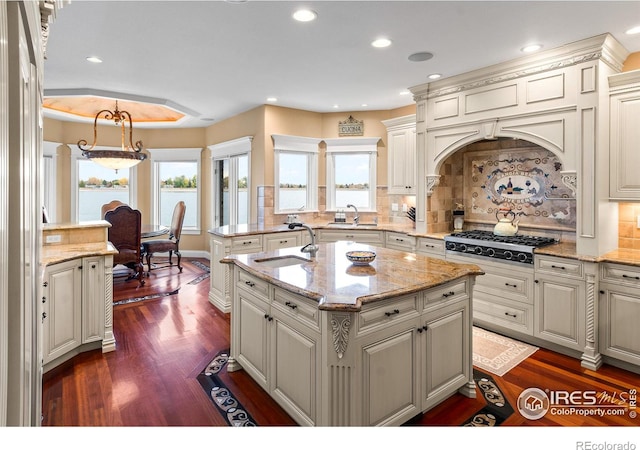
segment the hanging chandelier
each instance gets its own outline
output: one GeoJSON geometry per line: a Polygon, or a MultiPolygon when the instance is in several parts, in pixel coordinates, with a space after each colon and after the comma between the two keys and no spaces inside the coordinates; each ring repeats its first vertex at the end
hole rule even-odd
{"type": "Polygon", "coordinates": [[[77,142],[78,147],[82,152],[83,156],[92,161],[104,167],[116,170],[129,168],[134,166],[146,159],[147,155],[142,150],[143,145],[141,141],[137,141],[134,146],[132,139],[132,119],[129,112],[118,110],[118,103],[116,99],[115,110],[111,111],[106,109],[99,111],[96,115],[94,121],[94,140],[92,145],[87,148],[88,142],[83,139],[77,142]],[[97,120],[102,117],[107,120],[113,120],[116,126],[121,126],[121,150],[95,149],[97,142],[97,120]],[[129,130],[128,143],[126,141],[126,131],[127,121],[129,130]]]}

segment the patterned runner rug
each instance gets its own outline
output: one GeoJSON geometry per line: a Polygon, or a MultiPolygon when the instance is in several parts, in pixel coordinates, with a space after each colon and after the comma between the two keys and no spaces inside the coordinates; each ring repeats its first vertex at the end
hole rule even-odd
{"type": "Polygon", "coordinates": [[[534,353],[538,348],[477,327],[473,327],[473,365],[480,369],[498,376],[502,376],[534,353]]]}

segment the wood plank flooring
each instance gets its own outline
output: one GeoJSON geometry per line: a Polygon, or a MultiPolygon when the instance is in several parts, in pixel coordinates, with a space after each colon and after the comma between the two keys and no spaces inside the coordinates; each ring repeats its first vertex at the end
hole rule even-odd
{"type": "MultiPolygon", "coordinates": [[[[135,297],[151,296],[179,290],[175,295],[163,295],[143,301],[114,306],[114,328],[117,345],[117,351],[103,354],[99,350],[83,353],[45,375],[43,382],[43,426],[227,426],[225,422],[196,379],[197,375],[220,350],[229,349],[230,316],[221,312],[208,302],[209,282],[207,278],[195,284],[188,283],[202,274],[202,270],[187,261],[183,273],[171,268],[152,271],[144,287],[138,287],[135,280],[126,282],[123,278],[114,280],[114,301],[135,297]]],[[[596,372],[581,368],[579,360],[541,349],[502,377],[493,377],[515,411],[500,427],[534,426],[565,427],[639,426],[640,419],[624,416],[547,415],[539,420],[526,420],[517,410],[517,398],[524,389],[532,387],[557,391],[592,391],[619,395],[640,388],[640,375],[606,365],[596,372]]],[[[295,426],[291,418],[242,371],[231,373],[222,373],[223,380],[260,426],[295,426]]],[[[433,426],[458,426],[486,404],[481,396],[476,399],[455,395],[440,405],[413,421],[412,425],[433,426]]]]}

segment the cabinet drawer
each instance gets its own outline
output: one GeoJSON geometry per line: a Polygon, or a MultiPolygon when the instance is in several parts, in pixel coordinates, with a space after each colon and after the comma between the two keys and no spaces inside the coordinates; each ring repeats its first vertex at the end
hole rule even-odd
{"type": "Polygon", "coordinates": [[[445,248],[444,241],[437,239],[420,237],[417,240],[416,252],[422,253],[426,253],[430,255],[445,256],[445,248]]]}
{"type": "Polygon", "coordinates": [[[532,335],[533,331],[533,305],[529,305],[502,299],[499,301],[480,295],[473,298],[473,312],[474,322],[487,324],[501,326],[532,335]]]}
{"type": "Polygon", "coordinates": [[[238,287],[244,289],[263,300],[269,302],[269,284],[265,281],[253,276],[242,270],[239,273],[237,284],[238,287]]]}
{"type": "Polygon", "coordinates": [[[441,287],[432,289],[425,293],[424,300],[424,309],[436,306],[443,302],[455,299],[458,300],[467,296],[467,280],[448,283],[441,287]]]}
{"type": "Polygon", "coordinates": [[[276,288],[274,291],[274,300],[271,307],[275,308],[318,331],[320,328],[320,312],[318,309],[318,303],[313,301],[276,288]]]}
{"type": "Polygon", "coordinates": [[[237,253],[258,252],[262,251],[263,246],[263,242],[262,235],[250,235],[248,236],[240,236],[232,238],[230,247],[231,253],[237,253]]]}
{"type": "Polygon", "coordinates": [[[574,278],[578,278],[582,279],[584,275],[584,266],[583,262],[566,258],[559,258],[547,256],[536,256],[534,258],[535,270],[540,272],[551,273],[556,275],[574,278]]]}
{"type": "Polygon", "coordinates": [[[486,271],[484,275],[477,277],[474,292],[481,292],[498,295],[512,300],[527,303],[533,303],[533,294],[532,289],[533,273],[529,274],[523,274],[515,272],[511,273],[497,273],[493,271],[486,271]]]}
{"type": "Polygon", "coordinates": [[[406,318],[418,316],[418,299],[416,295],[410,295],[408,296],[386,301],[376,302],[368,306],[364,306],[361,311],[357,316],[358,324],[358,331],[362,332],[386,326],[390,323],[399,321],[406,318]]]}
{"type": "Polygon", "coordinates": [[[416,238],[402,233],[386,232],[386,237],[385,241],[387,247],[391,248],[400,249],[408,251],[413,251],[415,247],[416,242],[416,238]]]}
{"type": "Polygon", "coordinates": [[[383,244],[384,240],[382,231],[370,230],[372,231],[364,230],[330,230],[320,229],[316,232],[319,242],[355,241],[353,242],[372,244],[383,244]]]}
{"type": "Polygon", "coordinates": [[[600,265],[601,271],[601,280],[604,281],[620,282],[631,286],[640,288],[640,267],[608,263],[603,263],[600,265]]]}

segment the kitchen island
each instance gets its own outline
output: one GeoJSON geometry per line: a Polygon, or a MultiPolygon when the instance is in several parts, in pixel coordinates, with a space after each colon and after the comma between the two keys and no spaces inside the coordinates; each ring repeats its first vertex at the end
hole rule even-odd
{"type": "Polygon", "coordinates": [[[321,244],[315,257],[311,258],[296,246],[269,252],[227,256],[221,262],[232,265],[231,353],[228,365],[228,371],[243,369],[302,426],[362,426],[399,425],[438,404],[458,391],[468,397],[476,396],[472,373],[472,294],[475,277],[483,273],[477,265],[459,264],[406,252],[343,241],[321,244]],[[376,259],[368,265],[353,265],[345,256],[349,250],[368,250],[377,253],[376,259]]]}

